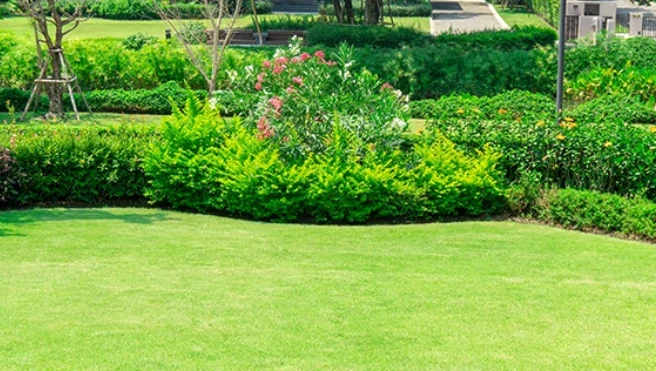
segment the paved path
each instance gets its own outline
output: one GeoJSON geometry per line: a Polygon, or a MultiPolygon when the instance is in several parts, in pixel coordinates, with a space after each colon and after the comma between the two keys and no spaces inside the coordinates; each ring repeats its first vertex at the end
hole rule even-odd
{"type": "Polygon", "coordinates": [[[446,32],[470,32],[491,29],[504,29],[508,27],[488,3],[480,0],[464,0],[460,1],[448,0],[432,1],[433,10],[431,24],[431,31],[434,35],[446,32]]]}

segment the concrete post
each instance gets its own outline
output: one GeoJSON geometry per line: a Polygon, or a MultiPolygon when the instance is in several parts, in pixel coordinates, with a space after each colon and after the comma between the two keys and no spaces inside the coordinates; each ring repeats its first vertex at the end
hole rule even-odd
{"type": "Polygon", "coordinates": [[[615,20],[613,19],[608,19],[607,22],[606,27],[607,25],[607,34],[609,38],[614,36],[615,34],[615,20]]]}
{"type": "Polygon", "coordinates": [[[642,35],[643,27],[643,14],[641,13],[630,13],[629,22],[629,36],[638,36],[642,35]]]}

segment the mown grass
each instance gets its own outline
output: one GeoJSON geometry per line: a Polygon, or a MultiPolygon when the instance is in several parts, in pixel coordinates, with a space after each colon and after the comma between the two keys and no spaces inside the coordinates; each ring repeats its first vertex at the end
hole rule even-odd
{"type": "MultiPolygon", "coordinates": [[[[107,37],[122,38],[139,33],[156,36],[164,39],[165,30],[170,27],[162,20],[121,21],[92,18],[81,24],[78,28],[67,36],[67,39],[106,38],[107,37]]],[[[0,30],[5,31],[10,31],[26,37],[33,38],[33,29],[26,18],[15,17],[0,20],[0,30]]],[[[394,18],[395,24],[419,29],[429,33],[430,26],[428,17],[410,17],[408,18],[394,18]]],[[[236,23],[237,28],[249,27],[252,23],[251,15],[239,17],[236,23]]],[[[285,15],[273,14],[259,15],[262,20],[285,17],[285,15]]]]}
{"type": "Polygon", "coordinates": [[[544,20],[534,13],[529,12],[524,8],[520,8],[514,9],[506,8],[500,5],[495,5],[495,8],[499,14],[503,19],[510,27],[517,26],[532,26],[550,28],[554,28],[546,22],[544,20]]]}
{"type": "Polygon", "coordinates": [[[534,225],[499,222],[347,227],[267,224],[216,217],[155,210],[123,209],[50,210],[0,212],[0,369],[233,369],[428,370],[443,369],[492,370],[655,369],[656,297],[656,246],[534,225]]]}

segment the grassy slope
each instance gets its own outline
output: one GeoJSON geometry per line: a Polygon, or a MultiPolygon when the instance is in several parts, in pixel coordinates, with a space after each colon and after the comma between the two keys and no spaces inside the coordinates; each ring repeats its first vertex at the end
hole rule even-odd
{"type": "Polygon", "coordinates": [[[354,370],[465,369],[559,370],[570,369],[655,369],[656,297],[656,246],[544,227],[503,222],[489,222],[363,227],[329,227],[266,224],[154,210],[99,209],[14,211],[0,214],[0,369],[350,369],[354,370]]]}
{"type": "Polygon", "coordinates": [[[527,12],[526,10],[520,9],[513,10],[505,8],[499,5],[495,5],[496,10],[499,14],[510,27],[515,26],[531,26],[552,28],[548,23],[543,20],[538,16],[536,14],[527,12]]]}
{"type": "MultiPolygon", "coordinates": [[[[70,34],[68,38],[73,39],[92,38],[113,37],[122,38],[139,33],[147,34],[163,38],[165,29],[169,28],[163,21],[159,20],[129,21],[122,21],[99,19],[90,19],[79,26],[79,28],[70,34]]],[[[0,30],[5,31],[12,31],[20,35],[28,37],[33,37],[33,31],[29,24],[25,18],[9,18],[4,20],[0,20],[0,30]]],[[[411,17],[409,18],[396,18],[395,23],[401,25],[418,28],[428,33],[430,26],[428,17],[411,17]]],[[[248,27],[252,22],[251,16],[243,16],[236,23],[237,27],[248,27]]],[[[283,15],[261,15],[262,19],[283,17],[283,15]]]]}

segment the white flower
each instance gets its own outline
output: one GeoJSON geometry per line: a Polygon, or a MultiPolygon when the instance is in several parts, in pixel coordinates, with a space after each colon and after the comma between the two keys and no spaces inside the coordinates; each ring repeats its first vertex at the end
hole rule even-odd
{"type": "Polygon", "coordinates": [[[394,90],[394,94],[399,98],[401,98],[402,94],[403,95],[402,91],[397,89],[398,90],[394,90]]]}
{"type": "Polygon", "coordinates": [[[237,71],[233,70],[229,70],[227,74],[228,74],[228,78],[229,78],[231,82],[234,82],[236,79],[238,75],[237,71]]]}
{"type": "Polygon", "coordinates": [[[218,102],[216,98],[211,98],[209,101],[210,107],[214,110],[216,109],[217,105],[218,102]]]}
{"type": "Polygon", "coordinates": [[[407,126],[408,124],[403,120],[399,118],[394,118],[391,123],[390,125],[393,130],[404,130],[407,126]]]}
{"type": "Polygon", "coordinates": [[[254,71],[254,67],[253,65],[249,65],[245,67],[245,71],[249,74],[252,74],[254,71]]]}

